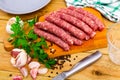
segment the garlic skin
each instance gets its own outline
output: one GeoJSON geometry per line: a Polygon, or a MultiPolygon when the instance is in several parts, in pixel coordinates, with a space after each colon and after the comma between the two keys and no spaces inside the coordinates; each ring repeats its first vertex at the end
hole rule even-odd
{"type": "Polygon", "coordinates": [[[23,50],[16,48],[14,48],[11,52],[11,56],[15,58],[17,57],[17,55],[23,50]]]}
{"type": "MultiPolygon", "coordinates": [[[[6,30],[9,34],[13,34],[14,33],[11,29],[11,25],[16,22],[16,19],[17,18],[13,17],[9,19],[6,26],[6,30]]],[[[22,20],[20,22],[20,27],[24,26],[22,25],[24,24],[22,20]]]]}

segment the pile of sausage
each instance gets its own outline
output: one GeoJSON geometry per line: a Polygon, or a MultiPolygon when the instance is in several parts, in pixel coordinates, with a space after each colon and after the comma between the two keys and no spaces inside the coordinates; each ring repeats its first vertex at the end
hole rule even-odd
{"type": "Polygon", "coordinates": [[[70,45],[82,45],[83,41],[84,40],[88,40],[92,38],[96,35],[96,32],[94,32],[98,30],[101,31],[104,29],[104,24],[95,16],[89,12],[85,10],[81,9],[83,8],[78,8],[70,6],[70,7],[56,11],[55,11],[51,13],[45,17],[45,21],[43,22],[38,22],[35,24],[34,31],[34,32],[39,35],[37,36],[42,36],[46,39],[51,42],[53,42],[62,48],[66,51],[68,51],[70,49],[70,45]]]}

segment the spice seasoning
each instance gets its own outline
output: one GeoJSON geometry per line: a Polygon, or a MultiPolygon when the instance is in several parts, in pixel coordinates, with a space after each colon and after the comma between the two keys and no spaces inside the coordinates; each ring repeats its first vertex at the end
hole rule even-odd
{"type": "Polygon", "coordinates": [[[12,74],[9,74],[9,77],[12,77],[12,74]]]}
{"type": "Polygon", "coordinates": [[[50,72],[53,73],[53,71],[50,72]]]}
{"type": "Polygon", "coordinates": [[[64,56],[60,56],[55,58],[56,62],[57,62],[54,68],[54,69],[57,68],[61,70],[64,66],[63,66],[66,61],[67,61],[71,62],[70,57],[71,59],[71,55],[66,55],[64,56]],[[59,67],[56,67],[57,66],[59,67]]]}
{"type": "Polygon", "coordinates": [[[50,48],[50,53],[54,54],[56,51],[56,49],[50,48]]]}
{"type": "Polygon", "coordinates": [[[52,76],[47,76],[50,77],[52,76]]]}
{"type": "Polygon", "coordinates": [[[72,64],[69,65],[72,66],[72,64]]]}
{"type": "Polygon", "coordinates": [[[75,60],[76,60],[76,58],[72,59],[75,60]]]}
{"type": "Polygon", "coordinates": [[[58,74],[58,72],[55,73],[58,74]]]}
{"type": "Polygon", "coordinates": [[[47,47],[51,47],[55,44],[52,42],[50,42],[50,45],[47,47]]]}
{"type": "Polygon", "coordinates": [[[78,57],[77,55],[76,57],[78,57]]]}

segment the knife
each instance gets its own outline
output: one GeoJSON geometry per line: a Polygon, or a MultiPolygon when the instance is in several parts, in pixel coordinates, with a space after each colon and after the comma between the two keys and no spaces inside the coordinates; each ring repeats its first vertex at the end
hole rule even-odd
{"type": "Polygon", "coordinates": [[[76,72],[80,71],[81,70],[91,64],[99,59],[102,55],[103,54],[99,51],[97,51],[92,54],[79,61],[76,65],[72,67],[73,68],[67,71],[65,71],[61,73],[52,79],[53,80],[64,80],[68,77],[76,72]]]}

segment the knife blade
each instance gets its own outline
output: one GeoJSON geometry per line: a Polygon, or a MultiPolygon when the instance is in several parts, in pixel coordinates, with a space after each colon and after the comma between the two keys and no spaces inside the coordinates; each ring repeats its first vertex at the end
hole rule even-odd
{"type": "Polygon", "coordinates": [[[59,74],[51,80],[64,80],[65,79],[76,72],[77,72],[88,66],[99,59],[102,55],[103,54],[99,51],[97,51],[92,54],[86,57],[79,61],[76,65],[72,67],[73,68],[67,71],[65,71],[59,74]]]}

